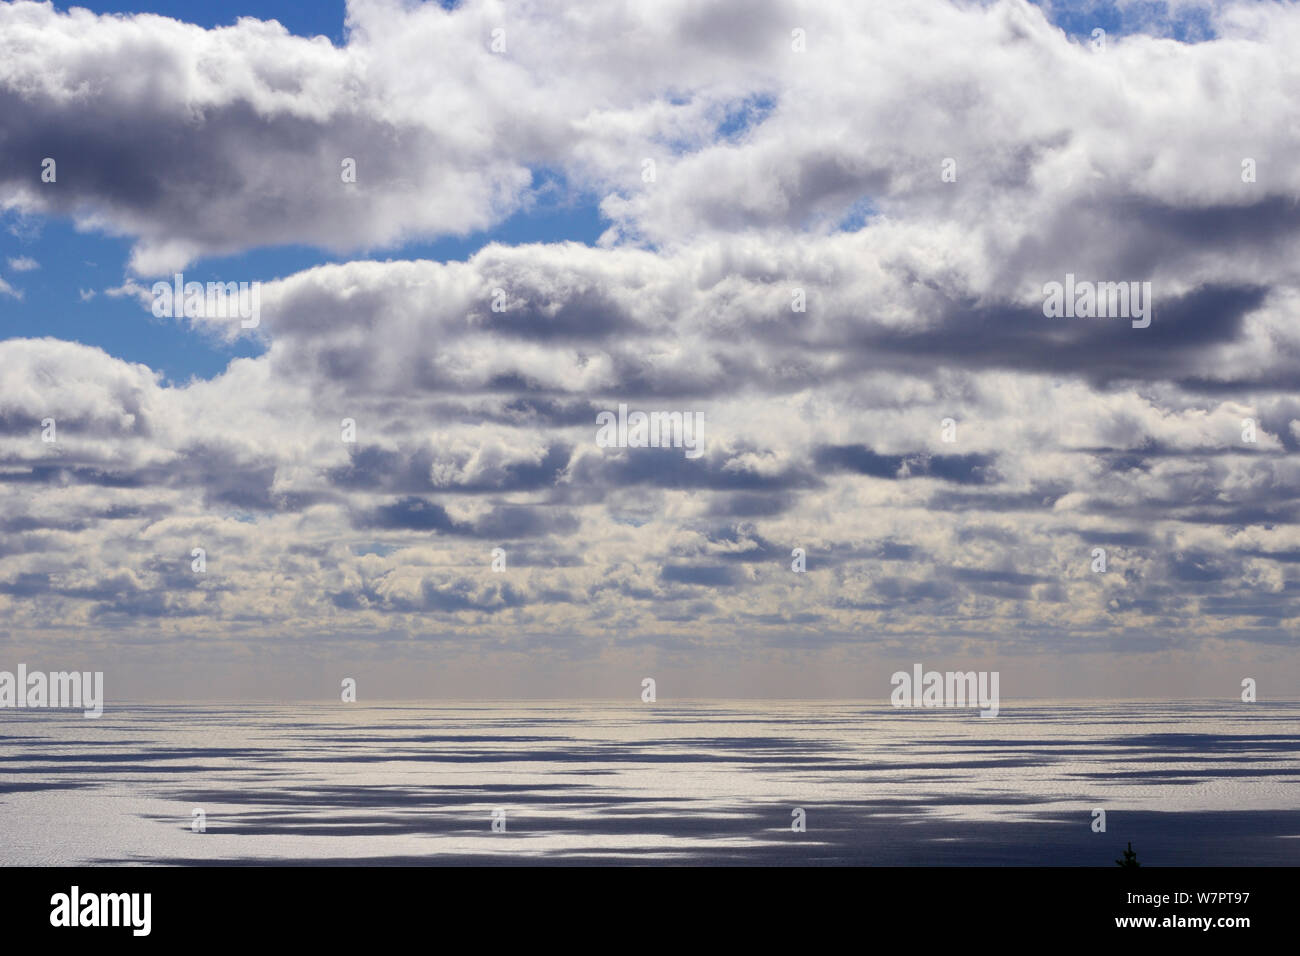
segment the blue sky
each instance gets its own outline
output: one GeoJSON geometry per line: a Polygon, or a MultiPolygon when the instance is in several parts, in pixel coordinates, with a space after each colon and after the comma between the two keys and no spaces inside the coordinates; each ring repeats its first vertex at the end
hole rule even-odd
{"type": "MultiPolygon", "coordinates": [[[[155,318],[138,300],[128,296],[109,297],[103,291],[122,286],[132,241],[79,230],[65,220],[0,215],[9,228],[0,234],[0,277],[22,293],[22,299],[0,295],[0,319],[5,337],[54,336],[100,347],[117,358],[145,364],[163,373],[167,381],[184,382],[192,377],[209,378],[221,372],[232,358],[261,354],[263,346],[246,338],[230,344],[176,320],[155,318]],[[15,272],[9,259],[34,259],[39,269],[15,272]],[[83,290],[97,293],[89,302],[81,300],[83,290]]],[[[595,204],[566,201],[515,214],[493,230],[464,237],[406,243],[375,253],[377,259],[428,258],[440,261],[463,260],[491,240],[509,243],[571,241],[593,244],[603,230],[595,204]]],[[[312,246],[258,248],[237,255],[204,258],[184,270],[187,281],[209,282],[238,276],[241,281],[267,281],[324,263],[347,261],[359,256],[337,255],[312,246]]]]}
{"type": "MultiPolygon", "coordinates": [[[[66,220],[0,214],[0,276],[22,292],[21,300],[0,295],[0,334],[7,337],[54,336],[100,347],[117,358],[145,364],[163,373],[165,381],[179,382],[218,375],[233,358],[261,354],[263,346],[250,340],[226,343],[172,320],[156,320],[134,298],[103,296],[104,290],[122,286],[132,241],[92,231],[79,232],[66,220]],[[40,269],[16,274],[6,261],[25,257],[39,262],[40,269]],[[82,290],[96,292],[92,309],[81,298],[82,290]]],[[[594,243],[604,229],[593,197],[545,190],[557,178],[552,171],[538,167],[533,180],[542,197],[531,210],[515,214],[491,230],[454,237],[403,243],[373,253],[379,258],[429,258],[441,261],[464,259],[491,241],[511,243],[570,241],[594,243]]],[[[154,13],[210,28],[228,26],[243,16],[277,20],[291,32],[304,37],[324,35],[336,45],[343,45],[344,3],[328,1],[310,2],[203,3],[161,0],[157,2],[91,3],[74,5],[100,13],[154,13]]],[[[311,246],[256,248],[240,255],[202,258],[186,270],[187,281],[209,282],[235,275],[246,281],[276,279],[319,264],[357,259],[311,246]]]]}
{"type": "Polygon", "coordinates": [[[263,0],[259,2],[198,2],[194,0],[128,0],[128,2],[91,2],[75,4],[55,4],[58,9],[65,10],[75,6],[101,13],[151,13],[169,17],[209,28],[231,26],[239,17],[250,16],[265,20],[277,20],[292,33],[303,37],[326,36],[337,45],[342,45],[345,4],[342,0],[310,0],[304,3],[297,0],[263,0]]]}

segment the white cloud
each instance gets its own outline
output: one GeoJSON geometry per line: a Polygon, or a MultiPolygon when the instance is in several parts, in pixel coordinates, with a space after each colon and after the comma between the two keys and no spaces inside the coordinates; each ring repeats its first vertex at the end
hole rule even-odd
{"type": "MultiPolygon", "coordinates": [[[[611,235],[671,244],[738,230],[829,231],[864,209],[911,222],[954,225],[1015,265],[1073,248],[1072,235],[1146,209],[1178,239],[1196,224],[1178,213],[1265,215],[1300,196],[1288,110],[1300,90],[1300,70],[1290,52],[1300,35],[1300,12],[1286,6],[1231,6],[1209,11],[1218,38],[1194,45],[1139,35],[1114,37],[1103,55],[1051,25],[1038,8],[1017,0],[981,5],[918,5],[900,0],[846,8],[776,2],[709,6],[654,1],[555,15],[551,9],[468,1],[455,9],[353,1],[346,47],[291,36],[277,24],[246,19],[213,31],[154,16],[102,17],[29,4],[0,5],[0,86],[10,98],[2,119],[14,156],[2,179],[6,206],[74,215],[85,225],[136,237],[132,266],[141,275],[163,274],[200,256],[271,243],[305,242],[348,252],[485,229],[530,202],[537,170],[556,170],[616,220],[611,235]],[[25,163],[39,163],[51,138],[74,143],[57,184],[36,183],[25,163]],[[725,120],[747,114],[754,125],[723,141],[716,131],[725,120]],[[490,30],[507,21],[507,51],[491,52],[490,30]],[[792,23],[808,31],[808,53],[790,50],[792,23]],[[1241,182],[1242,158],[1253,158],[1262,172],[1256,184],[1241,182]],[[940,182],[940,163],[956,159],[957,183],[940,182]],[[641,181],[644,159],[657,162],[655,183],[641,181]],[[356,161],[356,183],[341,181],[346,159],[356,161]],[[116,69],[129,55],[140,74],[116,69]]],[[[1132,259],[1145,241],[1086,252],[1101,268],[1132,259]]],[[[1295,261],[1290,244],[1260,251],[1272,262],[1295,261]]]]}
{"type": "MultiPolygon", "coordinates": [[[[59,213],[134,242],[130,276],[105,296],[137,298],[148,323],[148,281],[199,256],[294,242],[350,251],[487,228],[531,201],[532,169],[551,169],[613,221],[605,244],[491,244],[463,262],[355,261],[306,269],[262,287],[263,353],[210,380],[165,386],[156,371],[69,341],[0,341],[0,605],[16,634],[135,628],[261,642],[448,634],[523,654],[625,641],[682,652],[760,647],[942,641],[1057,648],[1065,639],[1111,649],[1135,638],[1279,641],[1296,623],[1285,600],[1300,542],[1294,356],[1299,352],[1293,103],[1300,90],[1300,10],[1275,5],[1211,10],[1217,40],[1188,46],[1156,37],[1116,37],[1097,55],[1022,2],[958,5],[693,4],[683,0],[580,9],[352,2],[342,49],[251,20],[211,32],[153,16],[103,18],[29,4],[0,6],[0,133],[15,144],[0,169],[0,204],[29,213],[59,213]],[[595,412],[619,403],[706,414],[708,450],[701,461],[595,446],[595,412]],[[1155,282],[1158,304],[1151,329],[1043,317],[1041,284],[1065,275],[1155,282]],[[49,140],[74,144],[49,185],[31,177],[49,140]],[[493,578],[487,555],[506,546],[513,573],[493,578]],[[193,546],[209,550],[210,577],[188,571],[193,546]],[[1110,549],[1113,574],[1090,572],[1092,548],[1110,549]],[[809,576],[789,572],[792,547],[808,548],[809,576]],[[490,30],[504,22],[507,52],[490,52],[490,30]],[[792,27],[807,29],[808,53],[789,49],[792,27]],[[357,159],[357,183],[340,181],[342,159],[357,159]],[[1258,181],[1242,182],[1241,158],[1257,160],[1258,181]],[[943,158],[957,159],[957,182],[940,179],[943,158]],[[342,441],[342,420],[356,421],[357,443],[342,441]]],[[[240,324],[198,318],[195,326],[235,341],[240,324]]]]}

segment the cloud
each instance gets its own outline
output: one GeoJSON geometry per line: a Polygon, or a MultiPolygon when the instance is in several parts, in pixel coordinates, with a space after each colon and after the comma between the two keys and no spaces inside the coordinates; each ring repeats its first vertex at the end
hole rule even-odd
{"type": "MultiPolygon", "coordinates": [[[[350,2],[346,45],[292,36],[277,23],[246,19],[211,31],[150,14],[118,17],[22,2],[0,6],[0,127],[8,143],[0,171],[0,194],[8,207],[73,216],[85,225],[134,238],[133,268],[141,275],[162,274],[199,256],[237,252],[255,244],[306,243],[344,253],[487,229],[536,201],[553,171],[568,188],[599,204],[611,223],[609,238],[671,245],[717,234],[830,232],[863,216],[956,229],[1014,272],[1045,271],[1079,230],[1127,216],[1137,227],[1074,255],[1103,271],[1124,262],[1144,273],[1220,228],[1277,263],[1289,254],[1288,212],[1300,188],[1285,117],[1300,83],[1290,49],[1300,27],[1285,5],[1229,5],[1208,11],[1214,40],[1186,45],[1144,33],[1114,37],[1103,56],[1053,25],[1041,9],[1018,0],[921,10],[901,1],[845,10],[766,0],[729,19],[728,8],[641,2],[554,19],[546,7],[513,10],[502,51],[493,52],[491,34],[503,17],[492,2],[407,6],[380,0],[350,2]],[[1267,172],[1256,183],[1242,183],[1243,157],[1267,172]],[[807,53],[792,49],[791,24],[806,30],[807,53]],[[956,160],[956,182],[939,178],[943,159],[956,160]],[[58,164],[54,182],[40,179],[45,158],[58,164]],[[355,161],[355,182],[344,181],[346,160],[355,161]],[[126,57],[138,66],[130,75],[116,68],[126,57]]],[[[529,330],[554,335],[601,300],[591,298],[529,330]]],[[[986,288],[1011,277],[985,275],[986,288]]]]}
{"type": "MultiPolygon", "coordinates": [[[[130,239],[134,274],[104,295],[140,304],[138,334],[149,334],[149,278],[200,258],[300,243],[347,254],[488,229],[553,189],[607,217],[600,244],[490,242],[461,261],[359,259],[304,268],[263,283],[259,328],[210,317],[184,320],[186,329],[266,347],[210,379],[168,383],[153,369],[53,336],[0,341],[0,604],[11,632],[42,641],[79,632],[231,640],[261,647],[429,640],[594,658],[614,647],[782,655],[817,645],[834,673],[852,648],[932,646],[1034,655],[1047,649],[1276,646],[1297,624],[1286,597],[1300,585],[1300,414],[1295,133],[1287,119],[1300,86],[1300,11],[1282,5],[1215,6],[1199,43],[1176,42],[1166,20],[1095,53],[1033,6],[1009,0],[972,6],[632,3],[553,17],[545,7],[515,10],[502,54],[489,47],[498,7],[352,2],[344,47],[250,20],[212,31],[153,16],[108,17],[32,4],[0,5],[0,204],[130,239]],[[1042,286],[1065,277],[1153,283],[1154,320],[1047,318],[1042,286]],[[597,446],[596,415],[619,406],[703,414],[706,452],[597,446]],[[790,49],[794,26],[807,30],[808,53],[790,49]],[[45,156],[58,157],[56,181],[40,181],[45,156]],[[356,159],[357,183],[341,181],[343,159],[356,159]]],[[[248,253],[249,272],[277,261],[248,253]]]]}

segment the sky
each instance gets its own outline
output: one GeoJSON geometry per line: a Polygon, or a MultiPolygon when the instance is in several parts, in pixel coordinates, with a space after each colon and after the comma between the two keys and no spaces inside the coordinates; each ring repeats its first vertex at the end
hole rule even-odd
{"type": "Polygon", "coordinates": [[[1297,101],[1300,10],[1292,2],[792,2],[356,3],[0,3],[0,667],[104,670],[109,697],[328,699],[351,676],[361,697],[636,697],[651,676],[661,697],[889,697],[891,673],[913,666],[1000,671],[1002,697],[1236,697],[1249,676],[1263,698],[1295,698],[1300,484],[1297,101]],[[606,447],[597,417],[623,407],[701,419],[703,447],[606,447]],[[210,314],[157,314],[156,282],[245,282],[258,293],[258,324],[210,314]],[[1076,281],[1148,288],[1152,319],[1047,315],[1047,288],[1076,281]]]}

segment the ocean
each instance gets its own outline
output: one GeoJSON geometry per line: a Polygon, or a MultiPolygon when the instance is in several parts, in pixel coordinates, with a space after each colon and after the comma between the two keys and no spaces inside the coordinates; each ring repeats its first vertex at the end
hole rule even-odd
{"type": "Polygon", "coordinates": [[[904,709],[858,701],[681,701],[303,703],[111,703],[99,720],[86,720],[79,711],[0,710],[0,863],[7,865],[154,864],[390,864],[1055,865],[1112,867],[1130,841],[1141,865],[1300,865],[1300,702],[1005,701],[997,718],[980,718],[975,710],[904,709]]]}

